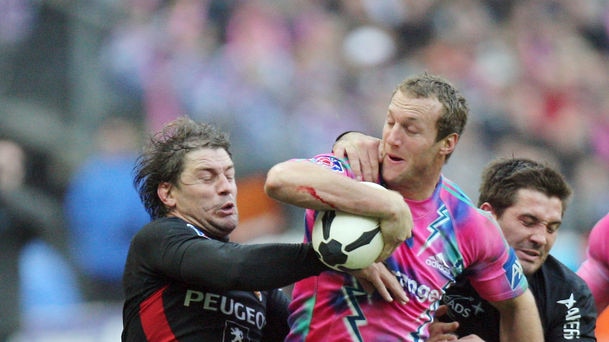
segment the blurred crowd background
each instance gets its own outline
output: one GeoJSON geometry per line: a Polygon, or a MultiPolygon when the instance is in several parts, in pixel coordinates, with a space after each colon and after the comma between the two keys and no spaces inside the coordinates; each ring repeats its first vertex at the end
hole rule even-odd
{"type": "Polygon", "coordinates": [[[575,192],[552,253],[575,270],[582,261],[590,227],[609,210],[609,2],[605,0],[445,0],[311,0],[305,1],[243,0],[0,0],[0,140],[17,143],[0,148],[1,222],[10,214],[17,218],[10,230],[0,222],[0,307],[15,319],[0,322],[0,328],[9,331],[21,320],[19,331],[13,331],[13,341],[116,341],[120,332],[120,276],[130,238],[148,219],[131,184],[131,166],[147,134],[180,115],[214,123],[230,133],[238,174],[242,223],[233,238],[237,241],[300,241],[302,212],[268,200],[261,189],[267,169],[278,161],[328,152],[338,134],[351,129],[378,136],[393,88],[406,77],[426,70],[446,77],[465,93],[472,110],[466,131],[444,173],[459,183],[472,198],[476,198],[480,171],[493,157],[526,156],[554,164],[566,175],[575,192]]]}

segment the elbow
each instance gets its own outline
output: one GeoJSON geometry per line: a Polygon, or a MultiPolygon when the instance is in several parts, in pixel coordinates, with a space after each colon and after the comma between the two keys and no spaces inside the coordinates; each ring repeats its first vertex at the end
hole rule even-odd
{"type": "Polygon", "coordinates": [[[264,186],[264,190],[267,195],[272,198],[277,199],[280,197],[281,191],[283,189],[287,186],[287,182],[285,177],[281,177],[286,174],[286,162],[275,165],[268,172],[266,178],[264,186]]]}

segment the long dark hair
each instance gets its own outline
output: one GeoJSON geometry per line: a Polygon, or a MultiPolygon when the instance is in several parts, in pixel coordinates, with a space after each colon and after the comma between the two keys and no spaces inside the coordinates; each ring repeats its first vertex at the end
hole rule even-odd
{"type": "Polygon", "coordinates": [[[163,217],[167,215],[168,210],[157,196],[157,190],[160,183],[167,182],[176,185],[183,170],[185,156],[188,152],[204,148],[217,149],[225,149],[230,157],[230,142],[227,134],[218,130],[215,126],[204,123],[199,123],[187,117],[180,117],[164,126],[162,130],[152,135],[142,153],[138,156],[134,170],[134,184],[139,194],[141,200],[152,219],[163,217]]]}

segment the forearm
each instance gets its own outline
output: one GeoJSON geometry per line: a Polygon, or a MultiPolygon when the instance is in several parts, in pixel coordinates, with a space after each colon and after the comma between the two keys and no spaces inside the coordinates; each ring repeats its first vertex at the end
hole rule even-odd
{"type": "Polygon", "coordinates": [[[268,173],[265,188],[266,193],[271,197],[283,202],[305,208],[320,210],[338,210],[360,215],[382,218],[388,218],[396,213],[393,210],[395,202],[403,205],[403,200],[398,193],[370,187],[350,178],[331,171],[316,164],[305,161],[288,161],[274,166],[268,173]]]}
{"type": "MultiPolygon", "coordinates": [[[[322,166],[306,161],[290,161],[278,164],[268,172],[265,188],[266,193],[271,197],[289,204],[317,210],[337,210],[357,215],[371,217],[379,219],[384,244],[383,249],[377,261],[383,260],[390,256],[396,248],[408,238],[411,234],[413,223],[411,212],[402,195],[397,192],[379,187],[373,187],[340,174],[322,166]]],[[[336,163],[335,168],[342,167],[336,163]]],[[[322,158],[321,161],[328,162],[322,158]]]]}
{"type": "Polygon", "coordinates": [[[541,323],[535,300],[531,292],[528,289],[524,294],[513,300],[504,302],[498,307],[501,312],[500,325],[500,340],[504,342],[519,341],[544,341],[543,332],[541,323]]]}
{"type": "Polygon", "coordinates": [[[318,259],[310,244],[269,244],[247,245],[220,242],[211,240],[204,240],[197,243],[204,243],[208,245],[203,253],[201,248],[188,248],[180,267],[180,275],[186,282],[199,285],[218,290],[264,290],[282,287],[293,283],[304,278],[318,274],[327,269],[318,259]]]}

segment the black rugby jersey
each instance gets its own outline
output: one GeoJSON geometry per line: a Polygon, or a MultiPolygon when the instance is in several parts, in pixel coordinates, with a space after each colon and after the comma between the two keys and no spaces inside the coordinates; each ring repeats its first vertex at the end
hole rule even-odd
{"type": "Polygon", "coordinates": [[[134,342],[143,341],[179,341],[183,342],[206,341],[281,341],[288,331],[287,318],[288,298],[279,288],[306,277],[317,274],[326,269],[317,258],[311,246],[307,244],[271,244],[245,245],[210,239],[199,229],[178,218],[162,218],[143,227],[132,240],[124,271],[123,284],[126,299],[123,309],[123,324],[122,341],[134,342]]]}
{"type": "MultiPolygon", "coordinates": [[[[528,277],[529,286],[535,298],[543,327],[545,340],[549,342],[570,341],[596,341],[594,333],[597,315],[593,298],[589,289],[585,282],[571,270],[554,257],[550,255],[538,271],[528,277]]],[[[438,320],[447,322],[454,321],[460,322],[457,334],[461,337],[474,333],[487,342],[499,341],[499,312],[489,303],[480,297],[465,277],[459,277],[456,284],[448,289],[442,299],[442,304],[446,304],[449,308],[449,312],[438,320]]]]}

